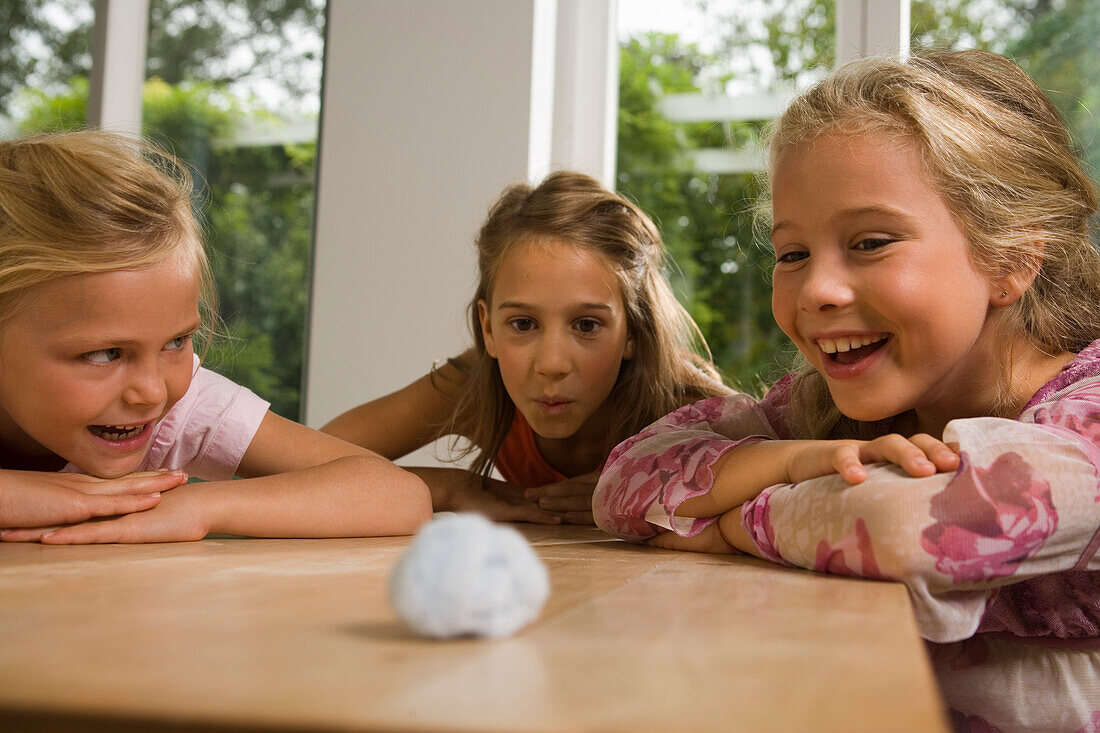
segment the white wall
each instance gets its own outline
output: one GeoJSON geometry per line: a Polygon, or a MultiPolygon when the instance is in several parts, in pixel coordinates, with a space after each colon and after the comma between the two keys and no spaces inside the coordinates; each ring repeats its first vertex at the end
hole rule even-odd
{"type": "Polygon", "coordinates": [[[316,427],[355,404],[391,391],[427,372],[433,361],[459,353],[469,342],[464,310],[473,289],[475,272],[473,238],[487,210],[505,185],[545,173],[550,159],[550,127],[546,119],[553,106],[553,74],[538,66],[553,63],[553,54],[533,50],[553,48],[555,3],[544,0],[329,0],[311,312],[309,321],[305,421],[316,427]]]}

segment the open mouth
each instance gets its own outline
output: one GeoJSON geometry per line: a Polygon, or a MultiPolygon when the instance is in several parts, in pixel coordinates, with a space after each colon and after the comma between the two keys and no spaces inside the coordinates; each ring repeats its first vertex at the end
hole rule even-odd
{"type": "Polygon", "coordinates": [[[817,339],[816,344],[826,355],[828,359],[838,364],[847,365],[857,363],[872,354],[884,345],[888,339],[888,335],[856,337],[833,339],[817,339]]]}
{"type": "Polygon", "coordinates": [[[87,427],[93,434],[105,440],[119,442],[136,437],[142,433],[148,425],[145,424],[133,426],[121,426],[91,425],[87,427]]]}

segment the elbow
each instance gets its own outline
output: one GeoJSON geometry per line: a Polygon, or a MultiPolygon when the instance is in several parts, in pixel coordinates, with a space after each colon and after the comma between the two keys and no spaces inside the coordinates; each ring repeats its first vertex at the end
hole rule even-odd
{"type": "Polygon", "coordinates": [[[395,466],[402,475],[399,490],[402,498],[401,509],[395,517],[397,526],[392,534],[410,535],[414,534],[433,517],[432,501],[428,486],[420,477],[404,469],[395,466]]]}
{"type": "Polygon", "coordinates": [[[598,528],[611,535],[632,542],[643,542],[659,533],[644,517],[640,507],[631,507],[634,511],[624,505],[623,498],[610,479],[605,480],[606,472],[600,479],[593,496],[592,508],[594,521],[598,528]]]}

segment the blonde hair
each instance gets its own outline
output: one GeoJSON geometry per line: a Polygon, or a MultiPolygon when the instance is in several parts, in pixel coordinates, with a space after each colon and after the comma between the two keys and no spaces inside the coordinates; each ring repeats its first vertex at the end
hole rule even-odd
{"type": "MultiPolygon", "coordinates": [[[[865,58],[842,67],[795,100],[770,131],[770,170],[786,150],[830,132],[853,135],[882,133],[919,147],[926,176],[967,236],[975,268],[992,278],[1038,270],[1034,281],[1018,301],[996,313],[998,334],[1025,334],[1036,347],[1049,355],[1079,351],[1100,335],[1100,257],[1090,240],[1092,218],[1097,210],[1097,188],[1082,169],[1061,116],[1034,81],[1015,63],[983,50],[916,55],[904,62],[886,58],[865,58]]],[[[814,437],[862,437],[873,433],[873,427],[845,418],[834,405],[822,376],[805,364],[793,388],[792,403],[807,434],[814,437]]],[[[998,410],[1007,410],[1013,357],[1007,347],[1001,356],[998,410]]]]}
{"type": "Polygon", "coordinates": [[[38,135],[0,143],[0,326],[18,310],[31,287],[59,278],[108,271],[149,269],[175,256],[194,266],[200,279],[204,328],[209,328],[216,299],[210,269],[191,207],[192,180],[183,165],[169,154],[153,146],[116,134],[93,129],[75,132],[38,135]]]}
{"type": "Polygon", "coordinates": [[[458,458],[478,451],[470,470],[487,475],[512,421],[515,407],[505,388],[496,361],[487,354],[477,311],[478,300],[491,301],[495,276],[505,257],[516,245],[531,242],[564,242],[600,256],[616,274],[624,301],[628,333],[634,344],[633,358],[624,362],[607,403],[612,415],[606,450],[665,414],[689,402],[731,391],[722,384],[696,324],[676,299],[663,272],[665,253],[660,235],[651,220],[633,204],[584,174],[563,171],[551,174],[537,187],[519,183],[506,189],[492,207],[477,237],[479,283],[468,310],[477,355],[473,364],[465,365],[468,373],[451,421],[443,432],[468,438],[471,447],[457,450],[458,458]]]}

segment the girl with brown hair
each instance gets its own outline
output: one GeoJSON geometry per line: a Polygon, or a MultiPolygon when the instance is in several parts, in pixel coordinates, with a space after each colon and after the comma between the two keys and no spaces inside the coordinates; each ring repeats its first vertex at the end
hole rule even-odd
{"type": "Polygon", "coordinates": [[[591,523],[591,492],[610,447],[671,409],[710,396],[729,393],[709,359],[696,325],[675,298],[664,275],[665,253],[657,227],[634,205],[583,174],[558,171],[534,187],[524,184],[508,187],[493,206],[477,237],[479,283],[468,308],[474,347],[401,390],[352,409],[327,424],[322,430],[395,460],[445,434],[467,442],[453,444],[455,459],[473,455],[471,468],[412,468],[430,485],[435,509],[478,510],[500,520],[591,523]],[[495,467],[504,481],[488,477],[495,467]]]}

